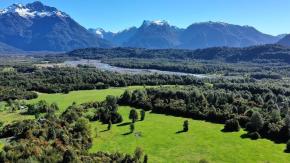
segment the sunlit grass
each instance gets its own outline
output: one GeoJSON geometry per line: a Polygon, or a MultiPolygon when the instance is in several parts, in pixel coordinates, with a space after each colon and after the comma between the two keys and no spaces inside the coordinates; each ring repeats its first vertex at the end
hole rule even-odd
{"type": "MultiPolygon", "coordinates": [[[[157,114],[147,113],[146,116],[145,121],[138,121],[135,125],[135,133],[139,133],[143,136],[137,136],[134,134],[125,135],[129,132],[129,125],[119,126],[114,124],[110,131],[105,131],[108,125],[104,125],[98,122],[93,122],[94,140],[94,144],[90,151],[91,152],[101,151],[114,152],[133,153],[136,147],[141,147],[149,156],[150,162],[197,162],[202,159],[206,159],[210,162],[218,162],[222,163],[226,162],[233,163],[271,162],[278,163],[285,163],[290,162],[290,155],[284,152],[285,144],[275,144],[269,140],[263,139],[255,141],[248,139],[244,139],[239,137],[246,132],[242,131],[233,133],[222,133],[223,125],[188,119],[190,124],[190,128],[189,132],[177,134],[176,132],[182,130],[182,125],[185,118],[176,117],[157,114]],[[95,128],[97,128],[98,133],[96,138],[95,128]]],[[[130,109],[129,107],[120,107],[119,112],[123,115],[124,121],[123,123],[129,122],[128,117],[130,109]]]]}

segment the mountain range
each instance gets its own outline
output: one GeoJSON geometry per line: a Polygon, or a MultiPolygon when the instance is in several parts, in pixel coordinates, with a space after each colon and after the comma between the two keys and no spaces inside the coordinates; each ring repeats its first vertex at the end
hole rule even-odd
{"type": "Polygon", "coordinates": [[[102,38],[114,43],[114,44],[118,46],[129,47],[150,48],[152,49],[157,48],[172,48],[193,49],[215,47],[223,46],[234,47],[244,47],[256,45],[269,44],[273,44],[280,40],[284,35],[274,36],[262,33],[253,27],[249,26],[244,26],[236,25],[220,22],[209,22],[195,23],[186,28],[185,29],[170,25],[167,21],[162,21],[158,20],[154,21],[150,21],[146,20],[139,28],[133,27],[123,31],[117,33],[107,32],[104,30],[99,28],[95,30],[91,29],[89,30],[102,38]],[[115,40],[119,40],[121,36],[123,41],[116,42],[115,40]]]}
{"type": "Polygon", "coordinates": [[[288,35],[287,35],[280,40],[279,40],[278,44],[285,46],[290,46],[290,34],[288,35]]]}
{"type": "Polygon", "coordinates": [[[132,27],[116,33],[106,31],[102,28],[90,29],[86,29],[78,23],[66,13],[61,11],[56,8],[45,5],[38,1],[24,5],[20,4],[14,4],[4,9],[0,10],[0,48],[2,52],[9,51],[70,51],[75,49],[93,47],[99,48],[122,47],[130,47],[156,49],[174,48],[181,49],[194,49],[225,46],[230,47],[243,47],[255,45],[270,44],[279,43],[283,45],[290,45],[290,37],[284,35],[274,36],[262,33],[253,27],[236,25],[220,22],[211,22],[195,23],[185,28],[181,28],[171,25],[167,21],[161,20],[150,21],[145,20],[140,27],[132,27]],[[285,38],[280,40],[284,36],[285,38]]]}
{"type": "Polygon", "coordinates": [[[79,48],[92,47],[111,47],[110,43],[93,35],[85,28],[80,25],[75,21],[67,14],[53,7],[45,6],[39,1],[25,5],[19,4],[14,4],[5,9],[0,10],[0,41],[13,47],[27,51],[67,51],[79,48]]]}

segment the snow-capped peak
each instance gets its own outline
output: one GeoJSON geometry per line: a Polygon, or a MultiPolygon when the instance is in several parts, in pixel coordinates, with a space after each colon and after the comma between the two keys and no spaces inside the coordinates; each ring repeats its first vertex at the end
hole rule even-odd
{"type": "Polygon", "coordinates": [[[96,29],[91,28],[87,30],[89,30],[92,34],[93,33],[99,38],[104,38],[104,34],[107,32],[103,29],[101,28],[94,28],[96,29]]]}
{"type": "Polygon", "coordinates": [[[160,26],[169,25],[169,23],[167,21],[163,20],[156,20],[152,21],[146,20],[143,22],[143,25],[147,26],[154,25],[160,26]]]}
{"type": "Polygon", "coordinates": [[[95,31],[96,35],[100,38],[104,38],[104,34],[105,32],[102,28],[99,28],[95,29],[95,31]]]}
{"type": "Polygon", "coordinates": [[[47,6],[44,6],[41,2],[37,1],[36,2],[25,5],[21,4],[14,4],[4,9],[0,10],[0,15],[9,14],[17,14],[22,17],[27,18],[41,17],[52,16],[64,17],[68,17],[68,15],[63,12],[60,11],[55,8],[47,6]]]}

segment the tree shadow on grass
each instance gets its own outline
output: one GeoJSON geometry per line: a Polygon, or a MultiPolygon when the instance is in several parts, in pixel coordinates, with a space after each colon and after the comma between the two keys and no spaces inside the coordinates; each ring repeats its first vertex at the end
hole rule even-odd
{"type": "Polygon", "coordinates": [[[222,132],[225,133],[229,133],[240,132],[238,131],[233,131],[227,130],[223,128],[224,129],[219,130],[222,132]]]}
{"type": "Polygon", "coordinates": [[[110,130],[106,129],[101,131],[99,132],[106,132],[110,130]]]}
{"type": "Polygon", "coordinates": [[[124,136],[132,134],[132,132],[128,132],[121,135],[123,135],[124,136]]]}
{"type": "Polygon", "coordinates": [[[186,133],[185,132],[184,130],[179,130],[181,131],[177,131],[176,134],[186,133]]]}
{"type": "Polygon", "coordinates": [[[130,122],[124,122],[126,123],[122,123],[117,125],[118,127],[122,126],[126,126],[132,123],[130,122]]]}
{"type": "Polygon", "coordinates": [[[240,137],[243,139],[250,139],[249,135],[246,133],[242,134],[240,137]]]}

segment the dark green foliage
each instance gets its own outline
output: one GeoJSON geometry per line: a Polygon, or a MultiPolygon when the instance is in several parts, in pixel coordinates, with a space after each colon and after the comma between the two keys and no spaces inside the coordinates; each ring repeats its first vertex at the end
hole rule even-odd
{"type": "MultiPolygon", "coordinates": [[[[100,121],[107,124],[110,122],[114,124],[122,122],[123,120],[122,116],[116,111],[118,111],[118,107],[117,103],[118,99],[116,97],[112,96],[107,96],[103,106],[101,107],[97,106],[97,116],[100,121]]],[[[101,103],[100,105],[102,105],[101,103]]]]}
{"type": "Polygon", "coordinates": [[[271,113],[271,122],[277,123],[277,122],[281,121],[281,117],[280,112],[279,110],[273,110],[271,113]]]}
{"type": "Polygon", "coordinates": [[[183,131],[186,132],[189,130],[189,124],[188,120],[185,120],[183,124],[183,131]]]}
{"type": "Polygon", "coordinates": [[[286,146],[286,150],[284,151],[289,152],[290,152],[290,140],[288,140],[286,146]]]}
{"type": "Polygon", "coordinates": [[[264,121],[260,113],[258,112],[254,112],[252,116],[251,117],[250,121],[247,126],[247,129],[250,131],[260,131],[258,130],[262,129],[263,125],[264,125],[264,121]]]}
{"type": "Polygon", "coordinates": [[[61,162],[65,163],[88,162],[108,162],[108,160],[115,162],[132,162],[136,159],[128,155],[125,156],[119,153],[109,154],[102,152],[91,154],[88,153],[88,149],[92,146],[91,129],[88,119],[84,118],[83,115],[86,111],[82,106],[72,105],[59,117],[55,116],[53,112],[49,112],[41,118],[37,120],[25,120],[6,125],[0,130],[0,138],[8,138],[13,137],[3,148],[0,155],[0,162],[61,162]]]}
{"type": "Polygon", "coordinates": [[[132,121],[132,123],[135,123],[138,119],[138,111],[137,113],[136,109],[131,109],[130,113],[129,114],[129,119],[133,120],[132,121]]]}
{"type": "Polygon", "coordinates": [[[143,153],[144,153],[142,148],[138,147],[137,147],[134,152],[134,158],[139,161],[141,162],[141,157],[142,159],[143,153]]]}
{"type": "Polygon", "coordinates": [[[147,153],[144,157],[143,163],[148,163],[148,156],[147,153]]]}
{"type": "Polygon", "coordinates": [[[260,46],[255,46],[244,48],[237,48],[219,47],[203,49],[193,50],[166,49],[155,50],[147,49],[122,48],[104,49],[97,48],[81,49],[72,51],[67,54],[68,56],[77,57],[88,59],[113,58],[134,58],[157,59],[182,59],[184,60],[189,59],[218,60],[216,59],[224,60],[229,62],[244,61],[253,61],[266,59],[269,60],[281,60],[285,62],[290,62],[289,58],[290,49],[279,45],[262,45],[260,46]]]}
{"type": "Polygon", "coordinates": [[[252,132],[248,134],[249,138],[254,139],[252,140],[256,140],[262,137],[260,135],[258,132],[252,132]]]}
{"type": "Polygon", "coordinates": [[[141,117],[141,121],[144,121],[145,119],[146,112],[142,109],[140,112],[141,117]]]}
{"type": "MultiPolygon", "coordinates": [[[[26,89],[21,89],[16,87],[16,88],[12,86],[11,87],[4,85],[5,86],[1,86],[2,84],[0,83],[0,101],[6,101],[10,99],[14,100],[17,99],[24,99],[28,100],[33,99],[38,97],[37,93],[25,90],[26,89]]],[[[1,72],[0,74],[1,76],[1,72]]]]}
{"type": "Polygon", "coordinates": [[[35,104],[31,104],[27,105],[27,114],[32,115],[37,115],[41,113],[53,113],[58,110],[59,110],[59,108],[57,104],[55,103],[53,103],[50,105],[45,101],[42,100],[40,101],[39,102],[35,104]]]}
{"type": "Polygon", "coordinates": [[[232,118],[234,119],[227,120],[224,127],[224,131],[232,132],[235,131],[239,131],[240,130],[240,126],[239,122],[236,118],[232,118]]]}
{"type": "Polygon", "coordinates": [[[77,162],[77,157],[74,151],[70,149],[69,149],[65,151],[63,157],[62,163],[72,163],[77,162]]]}
{"type": "Polygon", "coordinates": [[[32,99],[37,97],[37,95],[34,91],[42,92],[47,93],[67,93],[74,90],[82,90],[103,89],[107,88],[111,86],[116,87],[123,87],[129,85],[141,85],[145,84],[148,85],[171,84],[193,84],[198,83],[198,79],[188,76],[176,76],[161,74],[150,74],[146,75],[140,74],[121,74],[113,72],[104,71],[98,70],[94,68],[69,68],[71,67],[60,68],[54,67],[56,68],[38,68],[34,69],[29,73],[25,73],[21,71],[9,72],[4,72],[0,71],[0,101],[12,99],[12,100],[19,99],[32,99]]]}
{"type": "Polygon", "coordinates": [[[129,101],[131,101],[131,92],[129,90],[125,90],[125,91],[119,100],[120,105],[121,104],[124,104],[129,101]]]}

